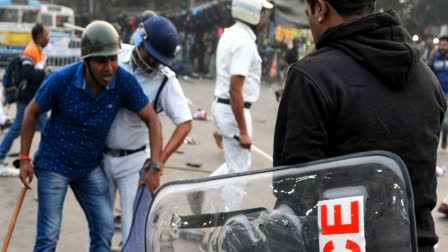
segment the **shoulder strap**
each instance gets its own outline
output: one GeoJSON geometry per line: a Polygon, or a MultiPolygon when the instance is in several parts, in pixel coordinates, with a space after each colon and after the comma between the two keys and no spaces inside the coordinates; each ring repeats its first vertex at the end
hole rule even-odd
{"type": "Polygon", "coordinates": [[[23,61],[28,61],[34,64],[35,64],[34,59],[31,57],[30,56],[26,56],[22,55],[21,57],[23,61]]]}
{"type": "Polygon", "coordinates": [[[22,56],[20,57],[21,65],[33,65],[35,64],[33,59],[31,57],[27,56],[22,56]]]}
{"type": "Polygon", "coordinates": [[[159,113],[163,111],[162,107],[160,110],[157,110],[157,105],[159,101],[159,99],[161,92],[166,84],[168,80],[168,78],[165,74],[164,77],[160,86],[158,90],[155,98],[153,103],[154,111],[155,109],[156,113],[159,113]]]}

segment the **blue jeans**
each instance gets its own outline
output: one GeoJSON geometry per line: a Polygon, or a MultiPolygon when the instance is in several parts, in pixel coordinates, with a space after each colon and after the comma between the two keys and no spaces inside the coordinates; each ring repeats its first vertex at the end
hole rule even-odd
{"type": "MultiPolygon", "coordinates": [[[[70,186],[77,200],[84,212],[88,222],[90,239],[90,252],[109,252],[114,229],[112,206],[110,200],[107,180],[101,168],[97,167],[84,177],[76,179],[71,179],[60,174],[45,170],[36,169],[36,175],[38,179],[38,209],[37,234],[34,252],[47,252],[56,250],[57,242],[59,237],[62,218],[63,205],[68,188],[70,186]]],[[[79,246],[79,242],[73,241],[73,246],[79,246]]]]}
{"type": "MultiPolygon", "coordinates": [[[[442,141],[447,141],[448,135],[448,108],[445,112],[445,114],[442,124],[442,130],[441,128],[442,134],[442,141]]],[[[445,94],[446,97],[448,97],[448,94],[445,94]]],[[[448,104],[448,99],[446,100],[447,102],[448,104]]]]}
{"type": "MultiPolygon", "coordinates": [[[[24,114],[27,104],[25,103],[17,102],[16,116],[12,124],[8,130],[2,141],[0,145],[0,160],[4,160],[10,149],[14,141],[20,134],[21,127],[23,120],[24,114]]],[[[42,113],[38,121],[38,126],[41,131],[43,131],[46,123],[47,121],[47,117],[46,113],[42,113]]]]}

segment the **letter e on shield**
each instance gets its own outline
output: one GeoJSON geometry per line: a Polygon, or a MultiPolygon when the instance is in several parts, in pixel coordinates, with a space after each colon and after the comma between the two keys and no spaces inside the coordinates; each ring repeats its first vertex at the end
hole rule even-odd
{"type": "Polygon", "coordinates": [[[331,200],[319,201],[318,206],[319,241],[320,248],[320,252],[344,252],[348,251],[359,252],[365,252],[365,243],[366,245],[364,227],[364,197],[360,196],[355,197],[341,198],[331,200]]]}

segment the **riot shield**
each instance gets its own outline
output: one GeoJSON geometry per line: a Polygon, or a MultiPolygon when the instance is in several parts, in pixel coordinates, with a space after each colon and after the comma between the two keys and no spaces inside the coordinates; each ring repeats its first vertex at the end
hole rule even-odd
{"type": "Polygon", "coordinates": [[[391,153],[378,151],[351,155],[298,165],[203,179],[168,183],[158,190],[146,220],[146,251],[160,252],[158,251],[225,251],[229,252],[276,251],[330,252],[334,251],[401,252],[417,251],[415,222],[412,191],[406,168],[400,158],[391,153]],[[226,198],[231,191],[236,192],[238,201],[231,204],[235,209],[228,208],[226,198]]]}

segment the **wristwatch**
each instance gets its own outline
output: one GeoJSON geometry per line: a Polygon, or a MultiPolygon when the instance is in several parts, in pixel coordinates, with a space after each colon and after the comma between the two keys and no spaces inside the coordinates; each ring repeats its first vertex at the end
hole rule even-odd
{"type": "Polygon", "coordinates": [[[149,167],[149,169],[153,168],[159,171],[161,170],[161,168],[160,163],[156,162],[150,162],[149,167]]]}

